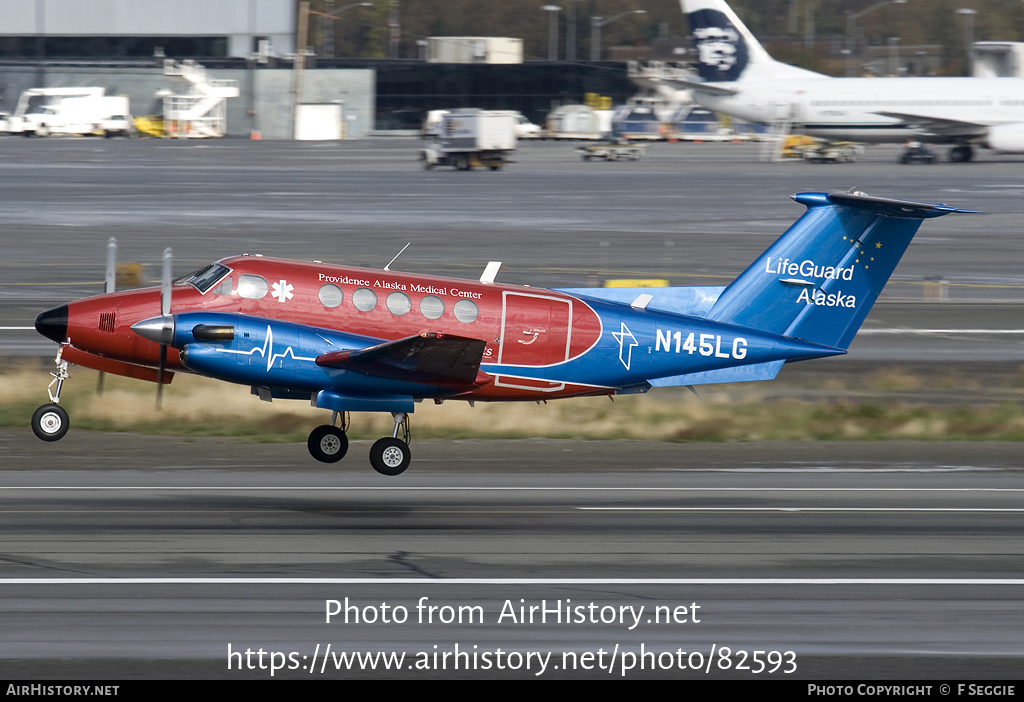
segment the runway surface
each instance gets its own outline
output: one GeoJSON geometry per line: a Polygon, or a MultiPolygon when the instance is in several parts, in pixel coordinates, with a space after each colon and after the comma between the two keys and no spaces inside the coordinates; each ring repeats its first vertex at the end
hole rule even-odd
{"type": "MultiPolygon", "coordinates": [[[[390,481],[369,471],[360,442],[338,470],[313,465],[301,445],[72,432],[56,445],[41,444],[26,430],[0,429],[0,664],[10,677],[260,678],[281,677],[517,677],[890,678],[1020,678],[1024,591],[1020,447],[1014,444],[889,442],[694,444],[541,441],[415,442],[413,469],[390,481]],[[394,658],[344,662],[340,653],[407,654],[396,670],[394,658]],[[362,618],[358,624],[325,617],[334,600],[362,618]]],[[[862,163],[834,166],[756,163],[756,145],[653,145],[637,163],[582,163],[567,143],[526,144],[503,172],[423,171],[415,161],[415,139],[322,144],[4,139],[0,316],[2,355],[51,356],[54,347],[26,330],[40,310],[100,289],[107,236],[119,238],[121,260],[145,263],[154,278],[163,247],[174,247],[176,274],[241,251],[380,267],[410,240],[399,269],[476,278],[489,259],[505,261],[498,280],[541,286],[583,286],[611,278],[667,278],[673,284],[725,284],[801,214],[790,192],[858,188],[877,195],[941,201],[986,212],[926,222],[847,358],[820,365],[823,381],[843,363],[925,362],[957,367],[967,387],[984,388],[996,366],[1007,379],[1024,356],[1021,158],[987,154],[971,165],[897,166],[895,148],[869,149],[862,163]]]]}
{"type": "Polygon", "coordinates": [[[829,443],[673,444],[654,442],[499,441],[417,442],[415,467],[397,480],[375,475],[361,462],[362,441],[337,471],[313,466],[300,445],[255,445],[236,442],[75,433],[59,444],[42,446],[25,431],[0,433],[0,503],[5,535],[0,581],[2,657],[15,675],[270,677],[270,651],[286,653],[273,677],[533,677],[746,677],[755,673],[735,670],[741,652],[774,651],[778,678],[884,678],[1019,677],[1024,583],[1020,449],[1014,444],[829,443]],[[426,669],[346,668],[335,657],[321,664],[328,643],[337,656],[350,653],[428,655],[426,669]],[[503,670],[493,657],[498,650],[550,654],[561,669],[507,661],[503,670]],[[492,655],[460,669],[433,660],[432,653],[462,650],[492,655]],[[229,653],[263,648],[267,668],[229,668],[229,653]],[[564,656],[600,652],[605,660],[587,671],[564,656]],[[671,654],[644,670],[634,656],[644,651],[671,654]],[[712,655],[717,650],[710,673],[689,670],[712,655]]]}

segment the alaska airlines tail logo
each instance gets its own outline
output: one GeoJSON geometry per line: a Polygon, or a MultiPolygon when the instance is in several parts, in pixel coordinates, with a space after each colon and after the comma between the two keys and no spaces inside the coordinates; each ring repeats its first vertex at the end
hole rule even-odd
{"type": "Polygon", "coordinates": [[[717,10],[703,9],[689,13],[689,20],[693,39],[698,55],[698,70],[702,79],[712,82],[736,81],[747,65],[748,55],[746,44],[741,34],[723,13],[717,10]]]}

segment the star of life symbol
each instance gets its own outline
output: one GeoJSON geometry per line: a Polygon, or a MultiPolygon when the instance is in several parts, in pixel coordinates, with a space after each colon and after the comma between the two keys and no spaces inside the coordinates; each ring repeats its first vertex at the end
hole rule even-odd
{"type": "Polygon", "coordinates": [[[632,349],[639,345],[635,338],[624,322],[622,322],[618,333],[612,333],[612,335],[619,343],[620,348],[619,357],[626,370],[630,370],[631,357],[632,349]]]}
{"type": "Polygon", "coordinates": [[[272,296],[278,299],[282,304],[293,297],[292,291],[294,287],[283,279],[272,284],[272,296]]]}

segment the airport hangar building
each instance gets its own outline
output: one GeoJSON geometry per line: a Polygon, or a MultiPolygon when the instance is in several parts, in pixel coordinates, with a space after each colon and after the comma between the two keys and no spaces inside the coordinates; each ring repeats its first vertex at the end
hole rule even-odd
{"type": "MultiPolygon", "coordinates": [[[[238,81],[240,97],[227,100],[228,135],[249,136],[255,129],[265,138],[290,138],[292,126],[293,76],[297,14],[294,0],[0,0],[0,111],[12,112],[22,92],[30,88],[96,86],[105,88],[108,94],[129,96],[132,115],[161,114],[160,91],[176,90],[172,77],[164,75],[163,58],[195,60],[206,67],[211,78],[238,81]]],[[[587,92],[607,96],[617,105],[636,92],[623,63],[534,61],[512,64],[483,64],[429,63],[421,59],[365,60],[306,56],[302,102],[308,104],[342,103],[349,137],[357,138],[375,130],[417,129],[427,110],[466,107],[519,110],[539,124],[553,107],[581,102],[587,92]]]]}

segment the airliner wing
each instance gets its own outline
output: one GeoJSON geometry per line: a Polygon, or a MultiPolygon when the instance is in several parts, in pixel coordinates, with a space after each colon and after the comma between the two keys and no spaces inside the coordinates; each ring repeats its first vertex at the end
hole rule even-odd
{"type": "Polygon", "coordinates": [[[883,111],[874,113],[880,115],[902,120],[919,132],[925,135],[931,135],[947,137],[962,136],[966,137],[982,135],[987,130],[987,126],[977,123],[936,117],[924,114],[919,114],[883,111]]]}

